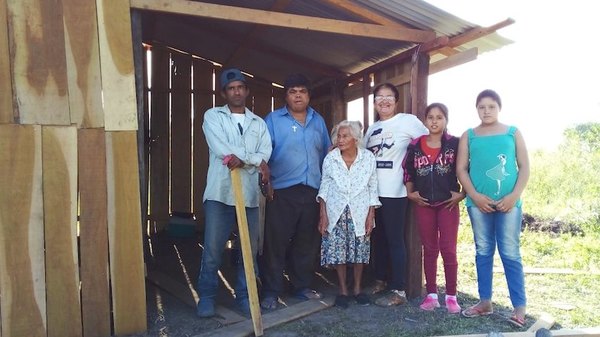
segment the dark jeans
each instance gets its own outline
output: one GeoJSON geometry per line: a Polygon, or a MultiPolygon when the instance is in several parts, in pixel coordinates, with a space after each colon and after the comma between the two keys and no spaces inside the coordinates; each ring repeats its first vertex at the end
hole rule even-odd
{"type": "Polygon", "coordinates": [[[375,217],[375,227],[372,234],[372,241],[373,263],[375,279],[387,281],[389,289],[401,290],[405,290],[406,270],[407,271],[405,237],[407,198],[391,198],[379,197],[382,206],[376,210],[375,217]],[[388,270],[392,272],[388,276],[388,270]]]}
{"type": "Polygon", "coordinates": [[[263,287],[263,297],[277,297],[283,292],[283,272],[285,267],[295,292],[309,287],[313,279],[320,242],[320,235],[318,231],[319,207],[316,201],[317,190],[304,185],[296,185],[288,188],[275,190],[274,200],[266,204],[266,215],[264,249],[261,267],[261,279],[263,287]],[[288,264],[286,268],[286,255],[288,264]]]}

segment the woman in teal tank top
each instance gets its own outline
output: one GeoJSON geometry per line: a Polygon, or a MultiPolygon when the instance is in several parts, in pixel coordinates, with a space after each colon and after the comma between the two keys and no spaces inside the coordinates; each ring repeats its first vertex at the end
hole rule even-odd
{"type": "Polygon", "coordinates": [[[522,327],[525,323],[526,301],[524,275],[520,252],[520,238],[522,215],[520,198],[529,177],[529,163],[526,146],[522,134],[517,128],[503,124],[498,121],[498,115],[502,107],[500,96],[492,90],[485,90],[477,96],[476,105],[481,124],[475,128],[467,130],[460,139],[456,170],[458,178],[467,194],[467,210],[471,221],[476,247],[476,264],[480,302],[462,312],[464,317],[474,317],[488,315],[493,312],[492,295],[493,260],[497,245],[504,269],[511,301],[514,308],[512,315],[508,318],[510,323],[522,327]]]}

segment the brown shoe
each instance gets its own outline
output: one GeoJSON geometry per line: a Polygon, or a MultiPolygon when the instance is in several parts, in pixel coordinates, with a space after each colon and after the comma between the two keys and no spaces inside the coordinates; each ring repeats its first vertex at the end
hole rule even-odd
{"type": "Polygon", "coordinates": [[[371,291],[371,294],[376,294],[381,292],[385,290],[387,286],[386,282],[382,280],[375,280],[375,282],[371,291]]]}
{"type": "Polygon", "coordinates": [[[385,307],[395,306],[407,303],[407,300],[406,295],[404,291],[392,290],[389,293],[381,297],[375,301],[375,304],[380,306],[385,307]]]}

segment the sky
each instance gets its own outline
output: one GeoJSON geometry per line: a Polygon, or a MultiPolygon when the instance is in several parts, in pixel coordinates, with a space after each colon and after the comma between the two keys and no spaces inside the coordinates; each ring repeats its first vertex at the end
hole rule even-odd
{"type": "Polygon", "coordinates": [[[487,27],[509,18],[515,19],[516,23],[496,31],[501,35],[514,41],[514,43],[491,52],[480,54],[476,60],[429,76],[428,103],[441,102],[449,107],[449,132],[459,137],[465,129],[479,125],[475,104],[476,94],[485,89],[494,89],[501,96],[503,105],[499,118],[501,122],[517,126],[523,134],[529,151],[538,149],[553,150],[561,142],[564,129],[585,122],[600,122],[600,45],[598,41],[600,26],[596,1],[580,0],[560,1],[519,0],[425,0],[433,5],[452,14],[472,23],[487,27]]]}

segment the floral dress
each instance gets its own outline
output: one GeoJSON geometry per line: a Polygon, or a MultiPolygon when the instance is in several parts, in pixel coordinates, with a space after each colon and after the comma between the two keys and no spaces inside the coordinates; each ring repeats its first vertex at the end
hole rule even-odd
{"type": "Polygon", "coordinates": [[[367,235],[359,236],[354,235],[355,226],[350,212],[350,208],[347,205],[342,214],[338,220],[332,232],[322,237],[321,254],[321,266],[329,266],[342,264],[369,263],[370,249],[370,239],[367,235]]]}

